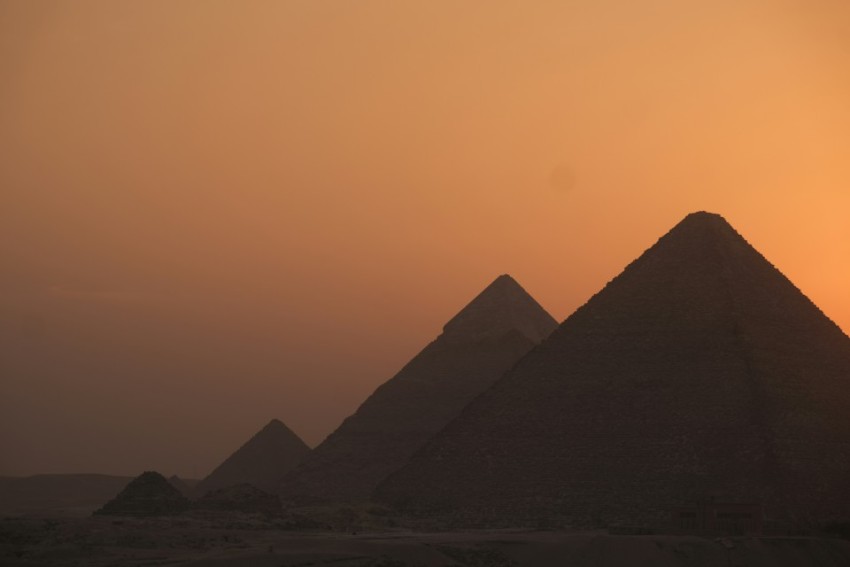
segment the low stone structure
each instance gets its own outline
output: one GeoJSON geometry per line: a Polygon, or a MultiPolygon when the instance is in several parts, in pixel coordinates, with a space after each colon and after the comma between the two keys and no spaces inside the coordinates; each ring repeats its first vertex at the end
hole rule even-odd
{"type": "Polygon", "coordinates": [[[195,501],[192,506],[194,510],[224,512],[239,512],[252,514],[275,515],[282,513],[282,506],[278,496],[264,491],[250,484],[244,483],[211,491],[195,501]]]}

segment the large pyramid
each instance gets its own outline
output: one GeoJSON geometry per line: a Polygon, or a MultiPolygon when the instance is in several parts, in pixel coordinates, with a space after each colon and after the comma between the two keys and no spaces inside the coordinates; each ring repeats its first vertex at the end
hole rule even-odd
{"type": "Polygon", "coordinates": [[[561,325],[559,329],[474,402],[376,491],[375,498],[413,512],[463,514],[472,521],[523,523],[535,519],[559,517],[578,525],[665,521],[675,508],[699,502],[755,502],[768,518],[796,521],[850,517],[850,339],[719,215],[700,212],[688,216],[561,325]]]}
{"type": "Polygon", "coordinates": [[[381,386],[292,472],[285,477],[280,489],[285,499],[296,502],[351,501],[367,499],[380,481],[403,465],[408,458],[432,436],[456,416],[467,403],[487,388],[519,359],[557,327],[555,320],[511,277],[502,274],[446,324],[441,335],[428,345],[397,374],[381,386]]]}
{"type": "Polygon", "coordinates": [[[234,485],[246,483],[266,491],[274,491],[280,478],[300,462],[311,450],[298,436],[279,420],[274,419],[262,429],[200,482],[194,490],[195,494],[202,496],[208,492],[234,485]]]}

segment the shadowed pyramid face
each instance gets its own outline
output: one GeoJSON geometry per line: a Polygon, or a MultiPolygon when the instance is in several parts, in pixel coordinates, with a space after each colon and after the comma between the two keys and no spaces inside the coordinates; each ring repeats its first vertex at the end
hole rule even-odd
{"type": "Polygon", "coordinates": [[[467,403],[484,390],[558,325],[510,276],[500,276],[444,326],[443,333],[412,360],[394,377],[380,387],[333,433],[284,479],[280,489],[285,499],[298,502],[366,500],[379,482],[402,465],[427,440],[460,412],[467,403]]]}
{"type": "Polygon", "coordinates": [[[673,508],[711,497],[732,500],[760,500],[774,516],[839,517],[850,513],[850,495],[843,479],[850,469],[850,340],[718,215],[695,212],[680,223],[559,327],[552,335],[481,396],[377,490],[376,498],[411,510],[450,511],[464,508],[481,517],[490,514],[506,522],[524,517],[566,516],[576,522],[648,521],[665,519],[673,508]]]}

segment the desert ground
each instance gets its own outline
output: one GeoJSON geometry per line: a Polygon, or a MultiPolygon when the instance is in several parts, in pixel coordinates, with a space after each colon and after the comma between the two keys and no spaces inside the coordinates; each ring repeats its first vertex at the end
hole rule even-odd
{"type": "Polygon", "coordinates": [[[654,535],[615,535],[604,531],[522,530],[490,530],[451,532],[417,532],[404,529],[365,533],[328,530],[293,531],[291,524],[246,518],[236,519],[166,518],[144,519],[95,517],[91,518],[6,518],[0,521],[0,564],[11,567],[50,565],[63,566],[84,565],[94,567],[112,565],[142,566],[163,565],[279,567],[334,565],[338,567],[467,566],[485,567],[608,566],[723,566],[774,567],[791,566],[836,567],[850,565],[850,540],[816,537],[729,537],[654,535]]]}

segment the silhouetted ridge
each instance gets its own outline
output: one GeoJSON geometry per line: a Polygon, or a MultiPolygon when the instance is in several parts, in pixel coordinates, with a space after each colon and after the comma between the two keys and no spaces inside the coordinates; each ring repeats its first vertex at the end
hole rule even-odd
{"type": "Polygon", "coordinates": [[[500,276],[445,325],[443,333],[416,356],[395,376],[380,387],[294,470],[285,477],[281,485],[281,494],[287,501],[305,502],[366,500],[379,482],[402,465],[429,438],[459,413],[466,404],[489,386],[521,357],[558,325],[510,276],[500,276]]]}
{"type": "Polygon", "coordinates": [[[273,419],[202,481],[198,485],[194,491],[199,497],[209,491],[224,488],[228,486],[246,483],[266,491],[274,491],[280,478],[299,463],[310,450],[306,444],[280,420],[273,419]]]}
{"type": "Polygon", "coordinates": [[[710,498],[762,501],[769,518],[847,518],[850,514],[850,485],[844,480],[850,470],[850,339],[718,215],[697,213],[687,216],[477,399],[376,490],[375,498],[414,512],[465,514],[468,521],[521,522],[557,516],[572,524],[666,521],[675,507],[710,498]]]}
{"type": "Polygon", "coordinates": [[[166,516],[179,514],[188,508],[189,502],[165,477],[154,471],[147,471],[134,479],[116,496],[94,514],[99,515],[126,516],[166,516]]]}

